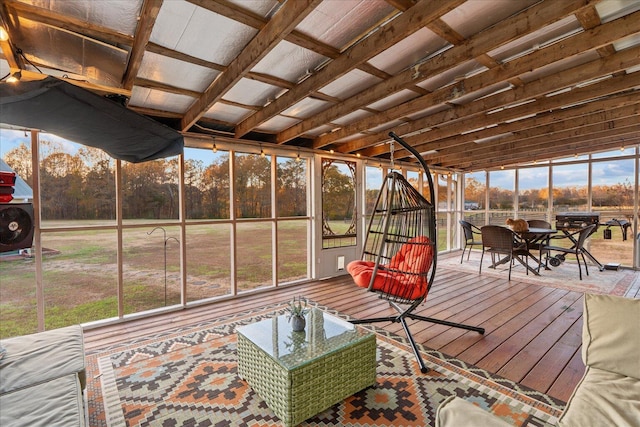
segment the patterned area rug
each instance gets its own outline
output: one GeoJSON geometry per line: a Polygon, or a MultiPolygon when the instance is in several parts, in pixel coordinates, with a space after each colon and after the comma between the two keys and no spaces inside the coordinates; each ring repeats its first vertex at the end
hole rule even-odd
{"type": "MultiPolygon", "coordinates": [[[[259,396],[236,373],[236,327],[285,313],[284,305],[272,305],[229,317],[184,328],[140,341],[123,344],[87,355],[89,425],[93,427],[156,426],[216,426],[274,427],[283,425],[259,396]]],[[[341,426],[362,427],[385,426],[434,426],[437,406],[448,396],[457,395],[490,411],[514,425],[540,427],[554,425],[564,404],[544,394],[526,388],[436,351],[423,348],[422,352],[430,371],[422,375],[405,339],[373,326],[363,325],[377,335],[377,384],[361,391],[306,421],[302,426],[341,426]]],[[[339,317],[349,318],[329,309],[313,304],[317,307],[339,317]]]]}
{"type": "MultiPolygon", "coordinates": [[[[637,273],[632,270],[626,269],[599,271],[598,267],[593,264],[588,264],[589,276],[585,274],[584,265],[582,268],[583,280],[579,280],[578,267],[573,257],[569,255],[567,260],[557,267],[551,267],[547,270],[541,269],[539,277],[530,272],[527,276],[525,267],[516,262],[512,268],[511,280],[531,284],[587,293],[603,294],[623,296],[635,281],[637,273]]],[[[460,261],[461,252],[438,258],[438,268],[467,272],[477,276],[479,271],[481,251],[473,250],[468,260],[466,252],[462,265],[460,261]]],[[[496,269],[490,268],[491,262],[491,257],[489,254],[484,256],[481,276],[507,278],[509,268],[508,264],[499,265],[496,269]]]]}

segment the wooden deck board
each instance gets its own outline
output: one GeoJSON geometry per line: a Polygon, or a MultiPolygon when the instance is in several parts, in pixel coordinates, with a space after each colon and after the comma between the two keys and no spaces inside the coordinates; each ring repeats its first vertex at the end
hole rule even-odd
{"type": "MultiPolygon", "coordinates": [[[[412,333],[417,342],[485,369],[561,400],[566,401],[585,371],[580,356],[582,317],[582,293],[528,284],[505,278],[472,275],[452,269],[440,268],[427,301],[417,309],[418,314],[487,328],[485,335],[426,322],[409,322],[412,333]]],[[[247,294],[235,299],[222,300],[177,311],[85,330],[85,348],[89,351],[133,339],[226,316],[269,304],[289,301],[295,296],[302,296],[358,319],[393,315],[395,311],[376,295],[354,285],[350,277],[346,275],[325,280],[281,287],[266,292],[247,294]]],[[[376,325],[404,336],[399,323],[377,323],[376,325]]],[[[640,296],[640,272],[626,297],[640,296]]]]}
{"type": "MultiPolygon", "coordinates": [[[[526,319],[521,319],[517,325],[514,321],[518,316],[522,317],[527,310],[553,291],[551,288],[539,288],[533,293],[506,308],[482,323],[486,329],[485,336],[473,336],[472,341],[458,339],[447,344],[440,349],[444,352],[464,359],[468,356],[471,361],[473,352],[479,353],[482,348],[495,348],[504,340],[517,330],[518,325],[526,324],[526,319]],[[473,346],[477,349],[472,350],[473,346]]],[[[480,355],[475,357],[474,364],[490,351],[486,350],[480,355]]]]}
{"type": "MultiPolygon", "coordinates": [[[[497,291],[494,293],[487,292],[488,299],[480,302],[474,307],[452,318],[457,322],[487,327],[486,322],[490,319],[511,306],[525,296],[530,294],[536,289],[531,287],[527,287],[514,292],[507,287],[497,286],[493,288],[497,291]]],[[[433,349],[441,349],[445,346],[453,342],[465,334],[473,334],[462,329],[456,328],[448,328],[439,325],[435,327],[443,330],[442,333],[432,337],[429,341],[433,349]]],[[[428,337],[421,334],[415,334],[419,337],[426,340],[428,337]]]]}
{"type": "Polygon", "coordinates": [[[568,363],[556,378],[551,387],[548,389],[547,394],[559,398],[564,401],[568,401],[573,391],[585,372],[585,366],[581,358],[581,346],[579,346],[573,356],[568,363]]]}
{"type": "MultiPolygon", "coordinates": [[[[554,381],[562,372],[581,346],[582,321],[580,316],[554,345],[539,359],[537,363],[526,375],[520,383],[535,390],[546,390],[550,389],[554,381]]],[[[540,350],[544,351],[545,346],[540,346],[540,350]]]]}
{"type": "Polygon", "coordinates": [[[567,324],[572,326],[581,315],[576,309],[582,305],[582,297],[572,293],[559,301],[560,307],[552,306],[540,316],[519,331],[500,346],[501,356],[492,358],[490,366],[495,367],[502,366],[495,371],[500,375],[511,378],[517,378],[520,383],[525,376],[549,350],[546,347],[548,343],[556,343],[568,329],[567,324]],[[570,306],[562,304],[570,298],[574,301],[570,306]],[[539,331],[538,335],[532,335],[539,331]]]}
{"type": "Polygon", "coordinates": [[[543,310],[539,311],[542,307],[542,304],[547,304],[548,300],[543,300],[526,312],[526,317],[524,316],[520,319],[516,318],[505,325],[501,332],[501,336],[505,337],[510,334],[504,341],[488,355],[483,357],[478,363],[486,369],[495,372],[510,361],[519,351],[527,346],[535,336],[545,330],[550,326],[552,320],[563,311],[565,306],[573,296],[568,294],[565,294],[549,307],[545,306],[543,310]]]}

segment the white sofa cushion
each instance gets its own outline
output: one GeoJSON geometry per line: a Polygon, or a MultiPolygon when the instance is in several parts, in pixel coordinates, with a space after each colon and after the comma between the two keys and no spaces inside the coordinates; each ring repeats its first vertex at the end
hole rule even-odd
{"type": "Polygon", "coordinates": [[[639,352],[640,334],[640,299],[631,299],[614,296],[585,294],[584,303],[582,349],[582,357],[585,365],[613,372],[622,375],[640,379],[640,356],[639,352]]]}
{"type": "Polygon", "coordinates": [[[587,367],[585,374],[573,393],[558,423],[559,427],[611,426],[620,427],[640,427],[640,381],[634,378],[591,367],[587,367]]]}
{"type": "Polygon", "coordinates": [[[82,328],[77,325],[2,340],[2,344],[6,350],[6,356],[0,360],[0,395],[37,384],[72,373],[79,376],[83,389],[85,385],[85,365],[83,335],[82,328]]]}
{"type": "Polygon", "coordinates": [[[0,395],[0,426],[5,427],[85,427],[85,412],[80,382],[77,374],[72,373],[65,376],[53,379],[47,382],[0,395]]]}
{"type": "Polygon", "coordinates": [[[476,405],[456,396],[451,396],[441,403],[437,409],[436,418],[436,427],[512,427],[511,425],[476,405]]]}

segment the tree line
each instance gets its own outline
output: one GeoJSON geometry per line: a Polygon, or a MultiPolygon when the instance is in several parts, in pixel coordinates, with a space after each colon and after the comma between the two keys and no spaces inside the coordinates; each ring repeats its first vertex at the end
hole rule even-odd
{"type": "MultiPolygon", "coordinates": [[[[58,142],[40,141],[40,186],[42,217],[46,220],[114,220],[116,215],[115,198],[115,161],[100,149],[81,145],[73,155],[58,142]]],[[[123,219],[177,219],[179,214],[179,162],[177,157],[135,164],[122,161],[123,219]]],[[[187,219],[229,219],[231,207],[229,153],[222,153],[209,165],[198,159],[185,159],[185,198],[187,219]]],[[[233,206],[237,218],[267,218],[272,216],[271,191],[271,156],[239,153],[235,156],[235,196],[233,206]]],[[[307,203],[306,162],[290,159],[276,162],[277,215],[281,217],[307,215],[307,203]]],[[[334,165],[329,165],[324,172],[323,191],[323,210],[327,220],[343,220],[352,218],[355,192],[352,177],[340,172],[334,165]]],[[[624,182],[607,186],[595,184],[592,188],[592,206],[623,209],[633,206],[633,186],[627,178],[624,182]]],[[[32,185],[31,148],[23,143],[5,154],[4,159],[28,185],[32,185]]],[[[554,206],[569,210],[587,205],[587,186],[567,186],[553,189],[554,206]]],[[[549,199],[548,188],[524,190],[518,195],[519,209],[546,209],[549,199]]],[[[514,210],[514,190],[491,187],[489,191],[490,209],[514,210]]],[[[465,183],[465,202],[474,202],[478,209],[483,209],[486,186],[474,178],[466,178],[465,183]]],[[[377,191],[367,191],[367,208],[371,208],[377,191]]],[[[441,195],[447,195],[443,186],[441,195]]]]}
{"type": "MultiPolygon", "coordinates": [[[[115,197],[116,190],[115,161],[101,150],[92,147],[80,146],[74,155],[66,151],[59,142],[40,141],[40,186],[42,217],[46,220],[114,220],[116,215],[115,197]]],[[[124,219],[177,219],[179,215],[179,161],[177,157],[134,164],[126,162],[121,163],[122,206],[124,219]]],[[[230,182],[229,153],[222,154],[209,165],[198,159],[185,159],[185,196],[187,219],[226,219],[230,217],[230,182]]],[[[271,216],[271,157],[240,153],[235,156],[235,199],[233,205],[239,218],[263,218],[271,216]]],[[[277,207],[279,216],[295,216],[306,215],[306,163],[289,159],[277,164],[276,175],[277,207]]],[[[33,186],[33,179],[30,148],[24,143],[5,154],[4,160],[28,185],[33,186]]]]}
{"type": "MultiPolygon", "coordinates": [[[[622,209],[633,208],[633,185],[627,177],[624,182],[611,185],[592,185],[592,206],[622,209]]],[[[556,208],[570,210],[588,205],[588,187],[584,186],[570,186],[553,188],[553,203],[556,208]]],[[[522,190],[518,195],[519,209],[539,209],[548,208],[549,192],[548,188],[522,190]]],[[[489,190],[489,209],[504,210],[514,210],[514,191],[492,186],[489,190]]],[[[486,186],[474,178],[465,178],[465,201],[478,203],[478,209],[484,209],[486,186]]]]}

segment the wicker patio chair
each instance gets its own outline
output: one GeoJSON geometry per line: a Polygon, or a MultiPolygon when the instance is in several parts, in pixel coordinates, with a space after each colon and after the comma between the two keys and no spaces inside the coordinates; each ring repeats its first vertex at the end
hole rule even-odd
{"type": "MultiPolygon", "coordinates": [[[[545,262],[544,263],[545,269],[548,269],[548,265],[549,251],[544,248],[550,244],[549,242],[552,237],[548,236],[542,241],[538,242],[529,245],[529,250],[537,250],[539,253],[539,261],[538,272],[542,263],[542,259],[544,253],[545,262]]],[[[534,219],[532,220],[527,220],[529,228],[533,228],[552,229],[552,225],[548,222],[544,220],[538,220],[534,219]]]]}
{"type": "Polygon", "coordinates": [[[465,244],[461,258],[460,264],[463,260],[465,251],[469,248],[468,255],[467,259],[469,260],[471,250],[473,246],[477,246],[482,247],[481,234],[480,228],[464,220],[460,220],[459,222],[462,227],[465,239],[465,244]]]}
{"type": "Polygon", "coordinates": [[[528,275],[528,252],[525,245],[511,229],[502,226],[492,225],[486,225],[481,228],[483,249],[480,263],[479,272],[481,275],[483,257],[486,251],[491,254],[492,263],[492,267],[509,262],[509,281],[511,278],[511,272],[514,260],[517,260],[525,266],[528,275]],[[496,260],[496,255],[503,255],[503,258],[496,260]]]}

